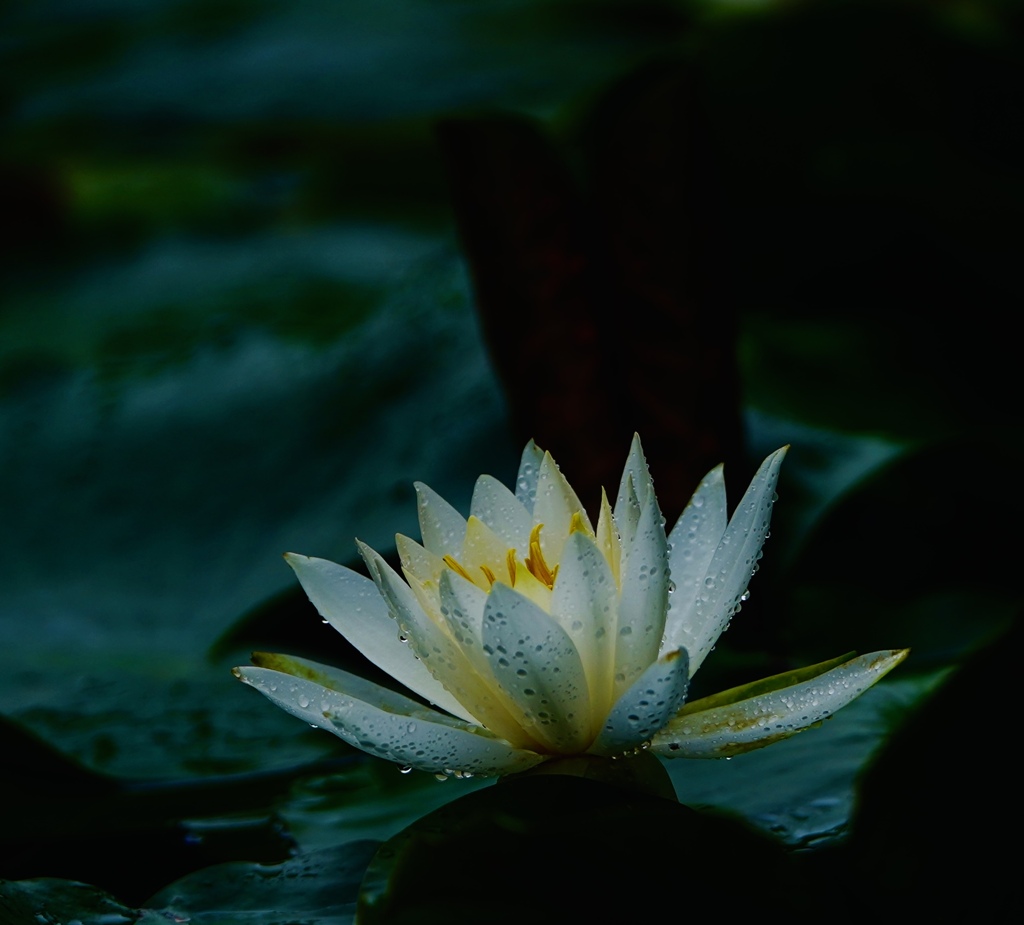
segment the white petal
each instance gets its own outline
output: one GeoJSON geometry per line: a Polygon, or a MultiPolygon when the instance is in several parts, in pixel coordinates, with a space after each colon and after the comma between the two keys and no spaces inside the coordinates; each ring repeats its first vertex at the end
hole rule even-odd
{"type": "Polygon", "coordinates": [[[590,742],[591,718],[587,681],[578,653],[570,638],[552,618],[532,602],[506,585],[496,584],[490,594],[484,613],[483,636],[492,671],[505,694],[520,709],[532,735],[548,744],[553,750],[570,753],[582,750],[590,742]]]}
{"type": "Polygon", "coordinates": [[[471,504],[471,516],[475,516],[501,538],[506,549],[515,548],[520,558],[526,554],[532,523],[531,514],[508,488],[491,476],[483,475],[476,481],[471,504]]]}
{"type": "Polygon", "coordinates": [[[696,672],[735,612],[754,572],[768,528],[779,470],[787,448],[782,448],[769,456],[761,465],[734,514],[715,552],[698,595],[689,623],[685,624],[679,641],[689,652],[691,676],[696,672]]]}
{"type": "Polygon", "coordinates": [[[400,534],[396,534],[396,549],[402,565],[403,572],[416,578],[420,581],[437,580],[447,567],[441,557],[431,552],[410,538],[400,534]]]}
{"type": "Polygon", "coordinates": [[[373,582],[348,568],[326,560],[289,553],[284,557],[295,572],[307,595],[320,614],[362,654],[409,689],[445,710],[468,719],[472,719],[458,702],[431,674],[405,643],[400,640],[400,629],[373,582]]]}
{"type": "Polygon", "coordinates": [[[655,497],[650,494],[640,516],[632,544],[623,547],[621,571],[621,593],[615,641],[615,697],[619,696],[650,665],[656,660],[663,636],[668,605],[668,590],[669,578],[667,541],[660,511],[655,497]]]}
{"type": "Polygon", "coordinates": [[[586,513],[576,494],[560,472],[550,454],[545,453],[539,472],[533,516],[533,523],[545,524],[540,536],[541,547],[547,562],[553,566],[560,561],[562,549],[569,532],[573,514],[579,514],[589,532],[594,532],[586,513]]]}
{"type": "Polygon", "coordinates": [[[484,608],[488,599],[488,594],[453,571],[448,570],[440,577],[439,588],[441,613],[446,621],[452,637],[480,675],[486,677],[490,674],[489,661],[483,650],[483,636],[482,629],[484,608]]]}
{"type": "Polygon", "coordinates": [[[280,706],[296,716],[314,724],[319,724],[324,709],[316,701],[326,692],[341,692],[403,715],[420,716],[462,728],[466,726],[464,722],[436,711],[408,697],[341,669],[296,656],[274,653],[257,652],[253,654],[254,666],[245,666],[233,669],[233,673],[242,680],[255,686],[253,679],[266,678],[266,683],[260,685],[261,691],[280,706]],[[317,697],[311,698],[309,684],[315,685],[317,697]]]}
{"type": "Polygon", "coordinates": [[[544,454],[536,445],[533,440],[529,440],[523,451],[516,481],[515,492],[516,497],[528,511],[532,513],[535,501],[539,473],[544,454]]]}
{"type": "Polygon", "coordinates": [[[630,474],[620,492],[613,514],[614,523],[619,537],[620,546],[624,548],[631,544],[638,524],[641,512],[641,507],[632,478],[630,474]]]}
{"type": "Polygon", "coordinates": [[[669,599],[669,612],[661,652],[671,651],[680,646],[696,648],[696,641],[692,634],[693,612],[713,556],[727,527],[728,517],[723,468],[720,464],[706,475],[697,489],[668,537],[671,581],[674,588],[669,599]]]}
{"type": "Polygon", "coordinates": [[[647,501],[654,493],[653,484],[638,435],[634,434],[629,454],[621,478],[614,509],[615,522],[626,545],[631,540],[638,521],[640,513],[647,501]]]}
{"type": "MultiPolygon", "coordinates": [[[[907,656],[909,649],[879,651],[855,658],[798,683],[729,703],[731,691],[686,705],[654,739],[652,747],[656,753],[669,757],[712,758],[725,757],[765,746],[801,731],[823,720],[854,699],[879,680],[907,656]]],[[[771,688],[772,678],[761,683],[771,688]]]]}
{"type": "Polygon", "coordinates": [[[464,724],[423,707],[356,676],[307,662],[315,671],[310,678],[261,667],[235,669],[237,676],[289,712],[315,725],[328,729],[353,746],[399,764],[432,772],[457,771],[484,775],[507,774],[532,767],[544,759],[534,752],[516,748],[471,724],[464,724]],[[326,687],[320,680],[329,680],[333,687],[326,687]]]}
{"type": "Polygon", "coordinates": [[[458,511],[439,495],[423,483],[418,482],[414,484],[417,494],[418,515],[423,544],[426,549],[438,556],[457,555],[461,549],[466,529],[466,521],[458,511]]]}
{"type": "Polygon", "coordinates": [[[415,656],[420,659],[430,673],[450,694],[461,708],[455,714],[485,727],[517,746],[526,746],[531,742],[507,709],[487,678],[482,678],[474,669],[459,646],[443,627],[436,624],[420,605],[411,589],[376,552],[361,544],[360,549],[381,593],[415,656]]]}
{"type": "Polygon", "coordinates": [[[621,553],[621,544],[613,513],[609,504],[606,494],[602,488],[601,505],[595,539],[611,569],[613,575],[618,583],[620,573],[621,553]]]}
{"type": "Polygon", "coordinates": [[[685,701],[689,679],[688,660],[685,650],[679,649],[664,656],[648,668],[614,705],[598,738],[588,751],[593,754],[616,755],[650,742],[678,711],[685,701]]]}
{"type": "Polygon", "coordinates": [[[613,701],[612,683],[615,633],[617,622],[618,589],[610,565],[594,540],[577,531],[567,539],[551,599],[552,615],[571,638],[580,656],[587,678],[595,722],[608,712],[613,701]]]}

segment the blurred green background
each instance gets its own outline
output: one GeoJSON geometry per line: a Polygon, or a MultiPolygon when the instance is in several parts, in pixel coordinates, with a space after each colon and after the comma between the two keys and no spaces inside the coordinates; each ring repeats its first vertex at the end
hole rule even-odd
{"type": "MultiPolygon", "coordinates": [[[[674,518],[704,470],[725,458],[733,501],[765,453],[791,442],[770,542],[750,602],[694,683],[704,692],[849,650],[913,646],[910,662],[822,729],[729,762],[678,762],[670,771],[682,802],[737,817],[810,883],[841,881],[855,915],[869,892],[927,909],[947,868],[962,873],[959,898],[999,895],[1009,881],[993,832],[1014,829],[1018,786],[1004,763],[971,760],[1006,748],[1019,602],[1022,442],[1018,334],[1024,213],[1021,6],[1008,0],[803,0],[344,0],[6,0],[0,4],[0,697],[4,822],[0,921],[95,923],[114,913],[130,921],[349,922],[375,846],[478,784],[402,774],[273,709],[229,675],[253,648],[277,649],[356,666],[358,660],[305,603],[280,555],[288,549],[352,563],[355,536],[388,553],[396,531],[417,535],[412,480],[423,480],[465,511],[477,473],[512,479],[523,440],[535,435],[589,503],[602,483],[614,486],[633,430],[640,430],[666,514],[674,518]]],[[[684,817],[677,851],[709,835],[684,817]]],[[[439,921],[476,920],[441,901],[439,921]]]]}

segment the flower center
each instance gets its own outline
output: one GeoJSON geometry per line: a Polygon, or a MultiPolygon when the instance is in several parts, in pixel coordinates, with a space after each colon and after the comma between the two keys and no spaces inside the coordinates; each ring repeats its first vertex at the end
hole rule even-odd
{"type": "MultiPolygon", "coordinates": [[[[504,564],[508,583],[512,588],[516,586],[517,576],[522,574],[523,570],[549,589],[553,590],[559,567],[557,563],[552,567],[546,560],[540,542],[540,532],[544,525],[538,524],[532,528],[528,544],[528,552],[524,559],[519,559],[514,548],[507,549],[504,564]]],[[[451,569],[467,580],[479,584],[471,575],[469,570],[451,555],[445,555],[442,560],[451,569]]],[[[487,580],[488,588],[492,587],[497,580],[496,569],[500,572],[500,567],[482,564],[478,567],[487,580]]],[[[580,530],[586,531],[586,525],[579,514],[574,514],[570,524],[569,534],[580,530]]]]}

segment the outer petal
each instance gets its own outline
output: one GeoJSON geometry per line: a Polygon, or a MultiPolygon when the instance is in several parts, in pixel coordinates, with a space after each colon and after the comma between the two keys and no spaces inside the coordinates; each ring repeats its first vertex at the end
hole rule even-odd
{"type": "Polygon", "coordinates": [[[677,649],[650,666],[619,699],[609,714],[600,735],[588,751],[600,755],[616,755],[650,742],[653,736],[662,729],[677,712],[685,700],[689,679],[688,660],[685,650],[677,649]]]}
{"type": "Polygon", "coordinates": [[[653,484],[638,435],[634,434],[629,454],[621,478],[614,509],[614,517],[625,547],[631,542],[643,507],[654,494],[653,484]]]}
{"type": "Polygon", "coordinates": [[[632,542],[623,548],[621,571],[621,593],[615,643],[614,680],[616,697],[632,684],[643,671],[656,660],[663,636],[668,605],[669,568],[667,543],[661,514],[652,492],[643,507],[632,542]]]}
{"type": "Polygon", "coordinates": [[[678,642],[689,652],[691,676],[696,672],[735,612],[754,572],[768,528],[779,469],[787,448],[782,448],[769,456],[761,465],[734,514],[711,561],[689,622],[683,625],[678,642]]]}
{"type": "Polygon", "coordinates": [[[432,675],[406,644],[400,640],[400,630],[383,599],[372,581],[345,567],[326,560],[289,553],[284,557],[295,572],[307,595],[320,614],[358,650],[371,661],[412,691],[449,712],[467,719],[473,719],[453,696],[432,675]]]}
{"type": "Polygon", "coordinates": [[[909,649],[880,651],[845,661],[838,659],[798,671],[777,676],[687,704],[653,740],[653,751],[667,757],[713,758],[726,757],[765,746],[801,731],[823,720],[864,692],[904,659],[909,649]]]}
{"type": "Polygon", "coordinates": [[[445,627],[435,624],[419,604],[412,591],[377,553],[362,544],[361,551],[380,590],[415,655],[461,706],[459,714],[483,726],[517,746],[528,747],[533,743],[509,712],[489,679],[480,676],[445,627]]]}
{"type": "Polygon", "coordinates": [[[705,476],[668,537],[671,580],[674,588],[669,598],[669,612],[661,652],[670,651],[682,645],[696,646],[692,635],[693,613],[698,598],[703,590],[703,583],[713,556],[726,530],[728,518],[723,468],[720,464],[705,476]]]}
{"type": "Polygon", "coordinates": [[[523,451],[517,476],[515,488],[515,495],[527,510],[532,513],[534,506],[540,467],[543,460],[544,454],[536,445],[533,440],[529,440],[523,451]]]}
{"type": "Polygon", "coordinates": [[[476,517],[490,528],[503,542],[505,549],[514,548],[520,557],[526,554],[532,522],[531,513],[508,488],[491,476],[483,475],[476,481],[471,504],[471,517],[476,517]]]}
{"type": "Polygon", "coordinates": [[[457,555],[461,549],[466,529],[466,521],[456,509],[424,483],[416,482],[415,487],[417,494],[418,514],[422,540],[425,548],[438,556],[457,555]]]}
{"type": "Polygon", "coordinates": [[[582,751],[591,739],[591,715],[587,681],[579,655],[570,638],[554,619],[529,600],[506,585],[496,584],[490,594],[484,612],[483,628],[484,650],[489,656],[492,671],[503,691],[521,712],[531,734],[557,752],[570,753],[582,751]]]}
{"type": "Polygon", "coordinates": [[[402,534],[396,534],[395,538],[397,550],[404,574],[410,575],[423,582],[432,580],[436,581],[447,568],[443,559],[408,537],[402,534]]]}
{"type": "Polygon", "coordinates": [[[527,769],[545,759],[531,751],[516,748],[474,725],[463,723],[423,707],[410,700],[348,673],[286,656],[268,656],[265,660],[288,672],[264,667],[246,667],[235,669],[236,675],[293,715],[333,732],[349,744],[382,758],[422,770],[437,772],[454,770],[484,775],[505,774],[527,769]]]}

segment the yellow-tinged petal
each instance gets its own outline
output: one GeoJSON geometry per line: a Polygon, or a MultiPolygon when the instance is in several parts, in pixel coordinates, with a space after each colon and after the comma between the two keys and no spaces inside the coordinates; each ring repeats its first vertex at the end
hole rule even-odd
{"type": "Polygon", "coordinates": [[[530,600],[545,612],[550,612],[552,591],[546,584],[534,576],[530,570],[522,563],[518,563],[516,569],[516,577],[515,584],[509,586],[514,587],[517,592],[530,600]]]}
{"type": "Polygon", "coordinates": [[[544,760],[544,755],[509,745],[476,724],[463,722],[432,710],[355,675],[294,657],[257,654],[256,658],[273,667],[244,667],[235,669],[235,675],[292,714],[313,725],[328,729],[351,745],[390,761],[427,771],[482,775],[510,774],[533,766],[544,760]]]}
{"type": "Polygon", "coordinates": [[[598,525],[595,538],[597,543],[610,567],[617,584],[620,580],[621,548],[620,541],[611,507],[608,500],[606,492],[602,489],[601,505],[599,515],[598,525]]]}
{"type": "Polygon", "coordinates": [[[504,572],[508,547],[507,543],[477,517],[471,516],[467,522],[466,533],[461,553],[457,558],[466,573],[466,577],[486,591],[490,586],[482,567],[487,567],[495,576],[504,572]]]}
{"type": "Polygon", "coordinates": [[[908,655],[909,649],[881,651],[850,659],[837,665],[834,660],[798,672],[781,675],[687,705],[654,737],[652,747],[655,752],[667,757],[710,758],[727,757],[766,746],[816,725],[850,702],[882,678],[908,655]],[[791,676],[803,679],[791,684],[784,683],[791,676]],[[761,692],[743,698],[744,690],[761,692]]]}
{"type": "Polygon", "coordinates": [[[445,567],[445,559],[431,552],[410,538],[398,533],[395,538],[396,546],[403,572],[407,575],[414,575],[419,581],[438,580],[445,567]]]}
{"type": "Polygon", "coordinates": [[[583,506],[573,490],[559,470],[549,453],[545,453],[540,468],[533,511],[533,524],[545,524],[545,530],[540,540],[547,562],[556,563],[561,559],[562,547],[570,532],[570,527],[574,515],[581,517],[589,530],[593,531],[583,506]]]}

